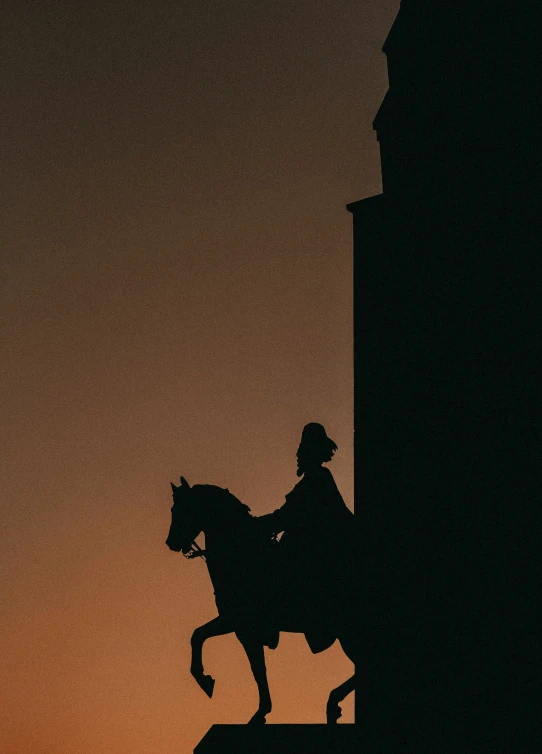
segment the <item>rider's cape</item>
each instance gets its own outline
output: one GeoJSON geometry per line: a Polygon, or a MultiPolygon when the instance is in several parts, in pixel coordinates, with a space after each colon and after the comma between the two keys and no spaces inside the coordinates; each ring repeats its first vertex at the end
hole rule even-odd
{"type": "Polygon", "coordinates": [[[279,557],[277,562],[279,593],[278,598],[280,607],[285,613],[322,626],[336,622],[352,601],[351,591],[355,572],[353,563],[355,546],[353,523],[353,514],[345,504],[331,473],[326,467],[320,467],[313,472],[305,475],[287,496],[284,505],[273,513],[259,518],[260,524],[273,533],[284,532],[277,549],[279,557]]]}

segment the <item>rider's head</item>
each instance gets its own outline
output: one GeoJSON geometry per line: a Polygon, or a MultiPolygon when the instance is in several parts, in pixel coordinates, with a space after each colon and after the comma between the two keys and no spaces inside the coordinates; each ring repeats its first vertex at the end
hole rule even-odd
{"type": "Polygon", "coordinates": [[[337,449],[335,442],[328,437],[324,428],[320,423],[308,423],[303,430],[301,440],[297,453],[298,468],[297,475],[302,476],[307,469],[317,467],[326,462],[331,460],[334,453],[337,449]]]}

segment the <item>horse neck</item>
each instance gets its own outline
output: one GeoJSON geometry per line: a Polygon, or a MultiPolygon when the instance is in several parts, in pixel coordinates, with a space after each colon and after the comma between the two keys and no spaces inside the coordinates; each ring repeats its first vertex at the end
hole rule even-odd
{"type": "Polygon", "coordinates": [[[226,550],[231,552],[237,548],[245,537],[251,516],[243,511],[231,511],[223,515],[210,516],[210,519],[202,530],[205,536],[205,548],[211,557],[226,550]]]}

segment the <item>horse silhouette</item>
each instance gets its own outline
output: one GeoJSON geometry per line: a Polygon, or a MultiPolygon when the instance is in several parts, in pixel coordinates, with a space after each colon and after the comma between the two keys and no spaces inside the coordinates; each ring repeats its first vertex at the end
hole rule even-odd
{"type": "MultiPolygon", "coordinates": [[[[194,630],[191,641],[191,674],[207,695],[212,697],[215,680],[204,672],[202,653],[204,642],[211,637],[234,633],[245,650],[259,692],[259,707],[250,719],[249,724],[264,724],[272,706],[268,684],[264,652],[264,645],[274,649],[277,645],[280,631],[308,634],[313,627],[310,616],[290,611],[281,603],[280,586],[281,580],[277,554],[280,543],[263,532],[249,508],[227,490],[213,485],[189,485],[182,476],[180,486],[171,485],[173,492],[172,520],[166,543],[171,550],[183,553],[187,558],[204,557],[214,590],[218,616],[194,630]],[[205,538],[205,550],[201,550],[193,540],[203,531],[205,538]]],[[[356,643],[354,615],[352,611],[354,601],[349,599],[350,609],[339,611],[336,622],[330,624],[333,635],[319,649],[309,641],[313,653],[321,651],[338,639],[346,655],[355,663],[356,643]]],[[[340,702],[355,688],[355,674],[330,692],[326,709],[327,723],[336,723],[341,714],[340,702]]]]}

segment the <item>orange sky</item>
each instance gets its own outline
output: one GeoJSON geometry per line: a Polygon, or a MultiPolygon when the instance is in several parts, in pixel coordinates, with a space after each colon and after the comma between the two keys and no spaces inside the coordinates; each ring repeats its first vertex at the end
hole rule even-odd
{"type": "MultiPolygon", "coordinates": [[[[203,2],[100,0],[91,4],[11,1],[7,4],[0,42],[4,60],[1,82],[2,126],[1,425],[2,507],[0,644],[2,651],[0,739],[3,754],[189,754],[213,722],[246,722],[257,706],[256,691],[244,652],[233,637],[215,638],[206,645],[205,667],[216,679],[215,697],[209,701],[189,675],[189,638],[194,628],[216,614],[205,565],[170,552],[164,544],[170,521],[170,479],[226,486],[258,515],[277,508],[296,481],[295,451],[305,422],[321,421],[340,448],[330,467],[348,505],[353,508],[352,399],[351,219],[344,204],[380,191],[379,154],[371,124],[387,86],[385,58],[380,49],[398,9],[398,0],[203,2]]],[[[350,675],[351,665],[337,646],[315,657],[300,636],[282,634],[278,650],[267,654],[274,708],[268,722],[323,722],[328,691],[350,675]]],[[[353,722],[353,699],[348,700],[343,721],[353,722]]]]}

